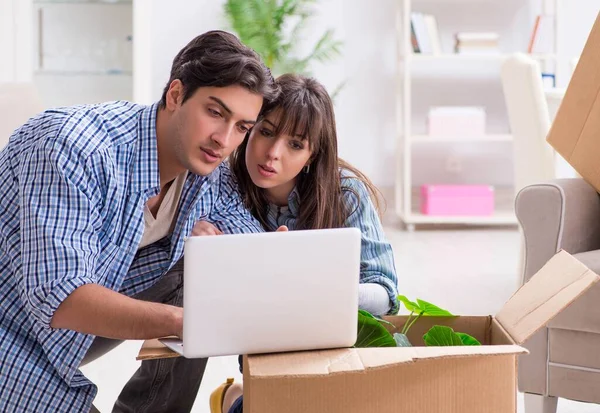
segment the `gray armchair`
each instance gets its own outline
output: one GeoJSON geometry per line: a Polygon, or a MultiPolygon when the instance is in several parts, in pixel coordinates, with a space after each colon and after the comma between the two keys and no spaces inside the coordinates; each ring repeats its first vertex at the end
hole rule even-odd
{"type": "MultiPolygon", "coordinates": [[[[600,286],[596,286],[556,317],[548,326],[525,343],[531,354],[519,359],[519,390],[525,393],[525,413],[556,413],[558,397],[587,402],[600,403],[600,286]]],[[[594,188],[581,179],[562,179],[526,187],[517,195],[515,208],[523,233],[525,247],[524,251],[523,278],[524,283],[543,266],[558,251],[563,249],[572,254],[595,272],[600,273],[600,197],[594,188]]]]}

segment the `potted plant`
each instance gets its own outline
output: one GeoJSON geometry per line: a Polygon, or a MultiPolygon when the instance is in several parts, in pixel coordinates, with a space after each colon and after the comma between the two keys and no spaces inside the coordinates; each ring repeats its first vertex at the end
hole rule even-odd
{"type": "MultiPolygon", "coordinates": [[[[360,348],[369,347],[407,347],[412,346],[407,336],[409,329],[423,316],[432,316],[453,317],[452,313],[426,301],[419,299],[415,302],[411,301],[403,295],[399,295],[398,300],[404,304],[410,314],[400,332],[392,335],[385,326],[386,324],[391,325],[389,322],[375,317],[371,314],[363,310],[359,310],[358,321],[358,329],[357,340],[354,347],[360,348]]],[[[466,333],[456,332],[451,328],[446,326],[434,325],[423,337],[426,346],[448,346],[481,345],[479,341],[466,333]]]]}
{"type": "MultiPolygon", "coordinates": [[[[335,39],[333,29],[326,30],[312,47],[308,54],[299,57],[298,47],[302,39],[302,35],[314,13],[313,6],[316,0],[227,0],[224,5],[224,11],[229,24],[243,43],[252,48],[260,55],[275,77],[285,73],[295,73],[311,77],[311,64],[315,62],[322,63],[329,63],[341,55],[341,42],[335,39]]],[[[332,97],[340,90],[339,85],[332,97]]]]}

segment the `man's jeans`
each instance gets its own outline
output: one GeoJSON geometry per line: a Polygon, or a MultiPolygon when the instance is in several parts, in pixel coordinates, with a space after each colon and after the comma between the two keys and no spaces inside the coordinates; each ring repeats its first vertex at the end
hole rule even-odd
{"type": "MultiPolygon", "coordinates": [[[[136,412],[152,413],[157,412],[189,412],[192,408],[206,367],[207,359],[188,359],[180,357],[176,358],[143,361],[141,366],[127,383],[120,394],[113,408],[113,412],[123,413],[136,412]]],[[[183,306],[183,258],[153,286],[133,297],[140,300],[183,306]]],[[[88,351],[83,361],[82,366],[98,358],[119,345],[123,341],[97,337],[88,351]]]]}

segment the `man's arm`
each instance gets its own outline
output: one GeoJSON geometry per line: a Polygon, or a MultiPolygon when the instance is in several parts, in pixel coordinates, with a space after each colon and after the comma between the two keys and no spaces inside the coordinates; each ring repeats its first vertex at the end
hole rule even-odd
{"type": "Polygon", "coordinates": [[[148,339],[173,335],[182,337],[183,323],[183,308],[138,300],[126,296],[96,284],[87,284],[76,289],[63,301],[53,315],[50,327],[55,328],[62,328],[103,337],[119,339],[148,339]]]}
{"type": "Polygon", "coordinates": [[[32,321],[43,328],[64,328],[95,335],[121,339],[152,338],[181,332],[182,311],[166,305],[149,303],[128,298],[101,285],[120,285],[119,280],[126,274],[117,274],[107,254],[116,252],[105,251],[103,246],[111,241],[101,241],[101,237],[111,237],[112,231],[103,227],[101,205],[109,200],[105,199],[102,182],[95,180],[106,175],[103,169],[106,159],[96,153],[88,154],[81,151],[68,139],[58,137],[34,148],[23,162],[19,178],[20,191],[21,237],[22,262],[19,283],[20,296],[32,321]]]}
{"type": "Polygon", "coordinates": [[[228,234],[265,232],[259,221],[244,207],[237,183],[233,176],[228,164],[224,164],[220,168],[219,182],[217,200],[209,215],[206,220],[214,225],[223,233],[228,234]]]}

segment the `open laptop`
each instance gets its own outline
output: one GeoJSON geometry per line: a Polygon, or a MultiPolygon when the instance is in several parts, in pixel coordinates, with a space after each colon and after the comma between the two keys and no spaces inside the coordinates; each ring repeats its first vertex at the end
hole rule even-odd
{"type": "Polygon", "coordinates": [[[161,339],[163,343],[173,350],[189,358],[349,347],[356,342],[361,235],[357,228],[336,229],[193,237],[186,239],[184,247],[184,312],[183,341],[176,339],[161,339]]]}

